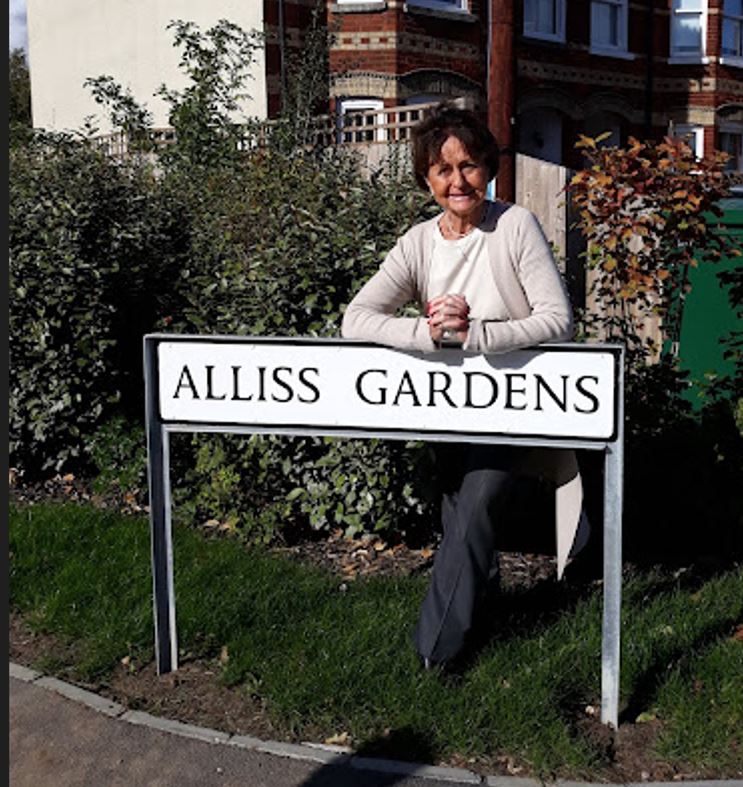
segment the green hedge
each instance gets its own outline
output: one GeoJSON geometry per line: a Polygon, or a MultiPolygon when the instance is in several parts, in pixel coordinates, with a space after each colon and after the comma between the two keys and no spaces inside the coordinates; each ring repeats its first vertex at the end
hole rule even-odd
{"type": "MultiPolygon", "coordinates": [[[[151,165],[145,156],[122,164],[104,156],[89,142],[69,136],[41,134],[28,146],[11,151],[10,260],[10,443],[11,463],[32,478],[59,471],[99,476],[100,483],[145,489],[141,339],[146,332],[337,336],[345,303],[378,265],[399,234],[429,211],[424,199],[392,156],[385,170],[365,178],[355,157],[339,149],[285,151],[271,144],[210,168],[151,165]]],[[[179,509],[195,521],[215,519],[253,539],[267,540],[294,526],[322,529],[340,527],[349,532],[411,528],[429,517],[431,504],[425,479],[430,476],[430,457],[426,449],[385,442],[197,436],[180,440],[175,467],[179,509]]]]}
{"type": "Polygon", "coordinates": [[[141,334],[152,326],[157,307],[157,288],[165,278],[176,228],[146,169],[116,165],[92,147],[69,136],[41,134],[27,146],[11,149],[10,163],[9,245],[10,249],[10,460],[33,474],[76,464],[75,459],[84,460],[86,441],[98,425],[120,408],[130,414],[139,398],[130,395],[141,386],[141,334]]]}

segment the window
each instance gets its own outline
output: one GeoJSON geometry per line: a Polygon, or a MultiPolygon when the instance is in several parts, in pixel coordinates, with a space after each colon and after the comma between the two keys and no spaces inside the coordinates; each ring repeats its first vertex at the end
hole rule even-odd
{"type": "Polygon", "coordinates": [[[726,167],[727,170],[733,172],[743,172],[743,125],[737,124],[726,124],[720,126],[719,137],[719,149],[731,155],[726,167]]]}
{"type": "Polygon", "coordinates": [[[739,58],[743,61],[743,0],[724,0],[722,24],[722,37],[721,52],[722,58],[739,58]]]}
{"type": "Polygon", "coordinates": [[[628,9],[627,0],[594,0],[591,4],[591,50],[610,53],[615,52],[625,52],[627,48],[627,21],[628,9]]]}
{"type": "Polygon", "coordinates": [[[563,42],[565,41],[565,5],[564,0],[524,0],[524,19],[523,32],[525,36],[563,42]]]}
{"type": "Polygon", "coordinates": [[[673,0],[671,15],[671,60],[697,61],[705,57],[706,49],[706,0],[673,0]]]}
{"type": "Polygon", "coordinates": [[[384,141],[384,113],[373,111],[383,109],[383,100],[373,99],[347,99],[340,102],[340,110],[338,116],[338,124],[339,128],[338,137],[340,142],[353,143],[384,141]]]}
{"type": "Polygon", "coordinates": [[[422,7],[434,10],[438,10],[458,12],[464,12],[468,11],[468,0],[408,0],[408,5],[412,7],[422,7]]]}
{"type": "Polygon", "coordinates": [[[672,136],[683,139],[691,148],[694,152],[697,159],[703,158],[704,154],[704,131],[702,126],[690,124],[675,124],[671,131],[672,136]]]}

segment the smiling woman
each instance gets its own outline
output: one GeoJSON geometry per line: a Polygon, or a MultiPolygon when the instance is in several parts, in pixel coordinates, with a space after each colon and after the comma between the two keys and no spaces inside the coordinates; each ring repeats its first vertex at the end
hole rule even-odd
{"type": "MultiPolygon", "coordinates": [[[[498,144],[486,125],[471,111],[441,104],[413,129],[413,162],[417,184],[431,193],[443,213],[412,228],[399,239],[378,271],[349,304],[343,320],[343,336],[426,353],[451,346],[478,353],[502,353],[550,341],[568,340],[572,332],[572,314],[566,291],[549,246],[535,217],[523,207],[486,199],[488,182],[498,173],[498,144]],[[398,317],[396,310],[412,300],[425,306],[425,317],[398,317]]],[[[575,552],[584,543],[588,521],[581,515],[582,492],[574,453],[566,451],[543,455],[511,447],[463,444],[437,451],[437,466],[443,489],[442,515],[443,537],[416,631],[416,646],[426,668],[439,664],[448,665],[464,649],[475,606],[488,582],[494,558],[495,530],[519,474],[528,472],[550,477],[571,500],[566,524],[558,524],[558,533],[567,533],[567,545],[557,565],[560,572],[568,550],[575,552]]],[[[403,386],[403,395],[416,393],[403,386]]]]}

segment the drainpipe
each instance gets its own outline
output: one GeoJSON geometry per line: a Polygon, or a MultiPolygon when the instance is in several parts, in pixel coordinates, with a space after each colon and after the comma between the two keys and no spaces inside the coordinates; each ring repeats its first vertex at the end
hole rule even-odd
{"type": "Polygon", "coordinates": [[[515,152],[514,139],[515,117],[515,59],[514,36],[514,0],[491,0],[490,9],[488,44],[488,68],[487,81],[488,125],[498,141],[501,151],[500,167],[496,183],[496,196],[502,200],[513,202],[515,198],[515,152]]]}
{"type": "Polygon", "coordinates": [[[277,4],[278,20],[278,36],[279,56],[280,78],[280,109],[282,113],[285,109],[286,95],[287,90],[286,75],[285,30],[285,9],[284,0],[278,0],[277,4]]]}
{"type": "Polygon", "coordinates": [[[645,96],[644,127],[644,131],[646,139],[652,138],[653,91],[654,69],[653,49],[654,37],[654,0],[647,0],[647,18],[645,34],[646,54],[645,96]]]}

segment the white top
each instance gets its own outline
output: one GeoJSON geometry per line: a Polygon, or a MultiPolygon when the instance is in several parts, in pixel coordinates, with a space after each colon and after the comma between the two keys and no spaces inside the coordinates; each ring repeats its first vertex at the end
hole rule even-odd
{"type": "Polygon", "coordinates": [[[434,245],[429,276],[429,292],[436,296],[450,293],[463,295],[470,307],[470,317],[485,320],[509,320],[508,311],[495,285],[492,269],[488,257],[487,236],[478,226],[462,238],[451,240],[444,239],[437,222],[434,234],[434,245]]]}

